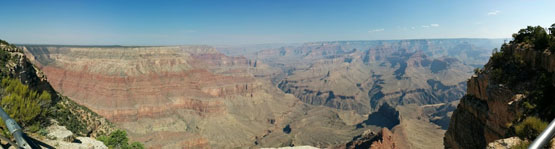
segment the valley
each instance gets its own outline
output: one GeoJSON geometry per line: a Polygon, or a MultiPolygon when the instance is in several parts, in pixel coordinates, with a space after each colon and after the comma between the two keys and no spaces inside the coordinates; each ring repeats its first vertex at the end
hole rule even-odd
{"type": "Polygon", "coordinates": [[[500,45],[503,41],[488,39],[432,39],[428,40],[357,41],[320,42],[252,50],[241,50],[234,56],[226,55],[219,51],[232,51],[238,49],[215,48],[208,46],[161,46],[157,47],[24,45],[20,46],[32,62],[44,72],[53,88],[78,103],[105,117],[119,127],[127,130],[132,140],[144,142],[146,147],[159,147],[222,148],[251,146],[262,147],[296,146],[307,145],[319,147],[342,146],[364,132],[383,132],[382,127],[391,130],[396,142],[415,148],[440,147],[450,113],[455,108],[446,108],[465,94],[466,80],[472,74],[475,67],[486,62],[492,49],[500,45]],[[426,137],[430,142],[421,139],[426,137]]]}

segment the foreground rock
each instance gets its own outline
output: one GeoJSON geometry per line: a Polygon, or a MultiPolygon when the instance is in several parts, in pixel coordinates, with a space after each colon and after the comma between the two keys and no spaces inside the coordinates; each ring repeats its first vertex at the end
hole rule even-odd
{"type": "Polygon", "coordinates": [[[497,140],[488,144],[487,149],[510,149],[519,144],[522,143],[522,140],[517,137],[511,137],[509,138],[497,140]]]}
{"type": "Polygon", "coordinates": [[[55,122],[45,130],[49,133],[47,133],[45,138],[41,140],[45,143],[48,144],[53,147],[63,149],[105,149],[109,148],[105,146],[102,142],[90,137],[77,137],[70,131],[66,129],[66,127],[58,125],[57,122],[55,122]]]}

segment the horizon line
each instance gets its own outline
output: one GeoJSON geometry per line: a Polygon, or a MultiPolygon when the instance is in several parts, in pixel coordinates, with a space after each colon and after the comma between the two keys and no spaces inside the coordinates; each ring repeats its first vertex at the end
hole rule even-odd
{"type": "Polygon", "coordinates": [[[61,46],[90,47],[160,47],[183,46],[210,46],[214,47],[223,46],[246,46],[255,45],[278,44],[302,44],[313,43],[336,42],[353,42],[376,41],[399,41],[422,40],[446,40],[469,39],[486,39],[493,40],[500,39],[504,39],[508,40],[513,38],[512,37],[502,38],[491,38],[475,37],[477,38],[471,37],[464,37],[460,38],[417,38],[395,39],[387,39],[365,40],[355,40],[357,39],[349,40],[323,40],[317,41],[295,42],[274,42],[264,43],[242,44],[178,44],[156,45],[134,45],[128,44],[130,45],[122,44],[55,44],[57,43],[49,44],[25,43],[12,43],[13,45],[20,46],[61,46]]]}

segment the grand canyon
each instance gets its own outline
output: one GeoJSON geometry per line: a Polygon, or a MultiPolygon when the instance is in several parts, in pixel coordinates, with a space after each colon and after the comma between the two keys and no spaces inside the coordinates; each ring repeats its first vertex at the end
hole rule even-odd
{"type": "Polygon", "coordinates": [[[474,68],[486,62],[492,49],[500,45],[503,40],[477,39],[435,39],[431,40],[368,41],[348,41],[308,43],[297,46],[286,46],[241,53],[245,56],[228,56],[221,53],[235,50],[233,48],[202,46],[175,46],[151,47],[23,45],[22,49],[31,62],[41,69],[55,90],[113,122],[129,132],[131,139],[144,142],[147,147],[210,147],[223,148],[253,146],[266,147],[304,145],[320,147],[341,146],[367,131],[382,132],[382,128],[392,130],[393,135],[398,136],[394,140],[411,147],[421,148],[442,146],[442,135],[447,127],[449,118],[458,99],[465,94],[466,80],[473,72],[474,68]]]}
{"type": "Polygon", "coordinates": [[[76,148],[83,149],[204,148],[331,149],[438,149],[554,148],[555,119],[555,45],[554,2],[546,0],[529,1],[397,1],[219,1],[99,1],[3,1],[0,15],[0,97],[0,148],[76,148]]]}

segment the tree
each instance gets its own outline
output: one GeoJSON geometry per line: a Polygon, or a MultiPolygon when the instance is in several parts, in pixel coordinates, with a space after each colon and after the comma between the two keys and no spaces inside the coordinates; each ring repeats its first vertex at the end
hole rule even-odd
{"type": "Polygon", "coordinates": [[[527,28],[523,29],[522,29],[518,32],[519,33],[513,34],[514,41],[513,39],[512,43],[525,43],[533,45],[536,50],[543,50],[549,47],[551,37],[547,33],[543,27],[539,26],[528,26],[527,28]]]}
{"type": "Polygon", "coordinates": [[[98,140],[102,142],[111,149],[113,148],[130,149],[140,149],[144,148],[143,144],[142,144],[138,142],[133,142],[133,143],[129,145],[128,142],[129,140],[125,131],[121,130],[117,130],[107,135],[109,136],[101,136],[97,138],[98,140]]]}
{"type": "Polygon", "coordinates": [[[554,24],[553,23],[549,29],[550,33],[550,35],[553,37],[555,37],[555,23],[554,24]]]}
{"type": "Polygon", "coordinates": [[[550,47],[550,51],[553,52],[555,52],[555,22],[554,25],[553,23],[549,29],[551,37],[550,47]]]}

